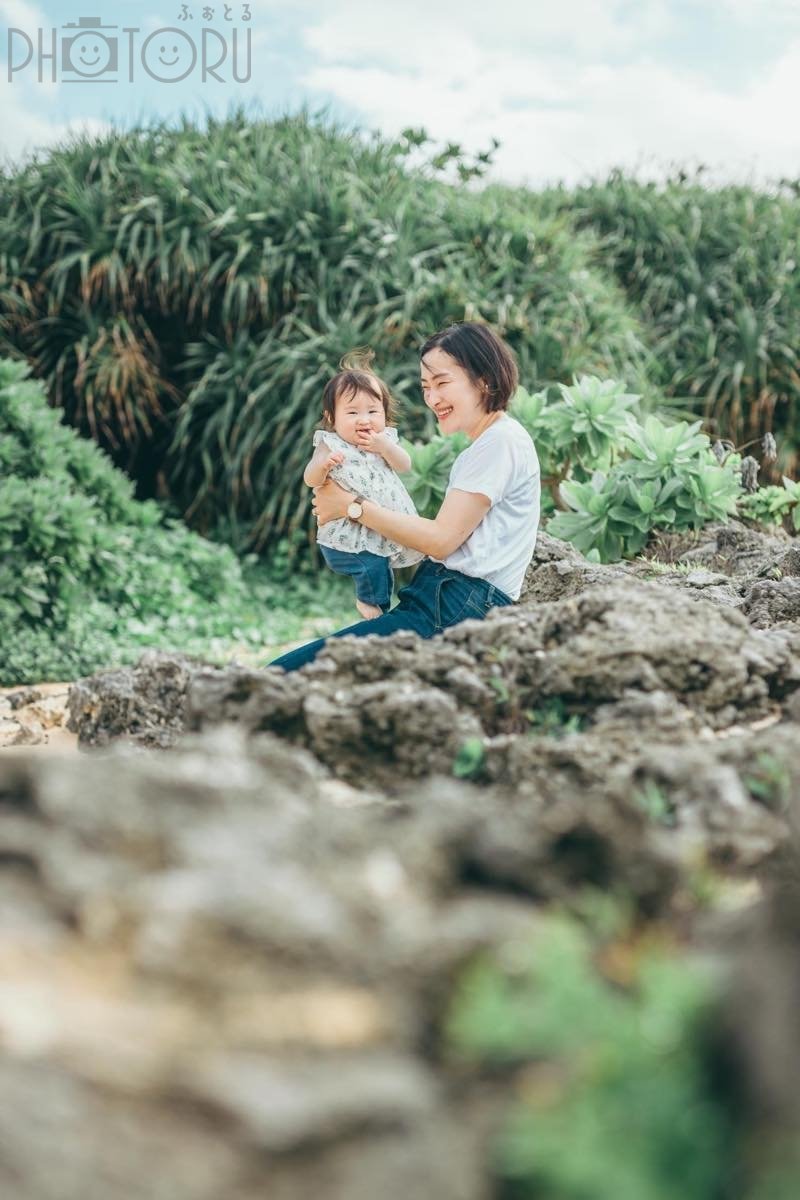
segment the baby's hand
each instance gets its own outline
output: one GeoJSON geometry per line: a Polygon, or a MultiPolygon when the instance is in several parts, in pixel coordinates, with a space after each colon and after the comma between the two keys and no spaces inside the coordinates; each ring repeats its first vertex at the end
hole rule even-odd
{"type": "Polygon", "coordinates": [[[322,461],[321,466],[327,477],[327,475],[332,468],[343,463],[345,458],[343,452],[337,451],[330,451],[322,461]]]}
{"type": "Polygon", "coordinates": [[[356,430],[356,444],[358,448],[382,455],[385,444],[384,433],[356,430]]]}

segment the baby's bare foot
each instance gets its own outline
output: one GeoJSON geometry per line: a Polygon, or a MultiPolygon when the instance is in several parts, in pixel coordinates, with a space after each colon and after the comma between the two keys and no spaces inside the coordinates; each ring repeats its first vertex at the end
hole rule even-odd
{"type": "Polygon", "coordinates": [[[380,607],[368,604],[356,598],[356,606],[363,619],[373,619],[382,615],[382,611],[380,607]]]}

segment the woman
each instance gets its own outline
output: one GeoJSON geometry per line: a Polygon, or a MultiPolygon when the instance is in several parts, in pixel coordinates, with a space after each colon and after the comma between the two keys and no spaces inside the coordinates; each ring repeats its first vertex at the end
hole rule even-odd
{"type": "MultiPolygon", "coordinates": [[[[454,460],[443,505],[434,519],[395,512],[347,491],[331,480],[315,490],[314,508],[319,524],[346,516],[425,556],[410,583],[399,590],[395,608],[379,617],[358,622],[329,636],[386,636],[404,628],[428,639],[465,619],[482,619],[493,606],[513,604],[519,597],[524,576],[533,555],[540,514],[540,468],[534,443],[524,427],[505,412],[519,380],[516,362],[509,346],[485,325],[467,322],[451,326],[430,338],[421,349],[421,382],[425,403],[433,410],[443,433],[466,432],[471,444],[454,460]]],[[[322,637],[285,654],[268,664],[290,672],[313,660],[327,639],[322,637]]]]}

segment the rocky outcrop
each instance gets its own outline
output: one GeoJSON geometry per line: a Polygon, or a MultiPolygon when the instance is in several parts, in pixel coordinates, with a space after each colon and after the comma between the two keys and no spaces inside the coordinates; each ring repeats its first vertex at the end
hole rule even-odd
{"type": "MultiPolygon", "coordinates": [[[[228,725],[185,737],[168,755],[127,746],[61,759],[34,755],[0,758],[0,894],[4,923],[0,993],[0,1070],[5,1102],[0,1113],[0,1190],[16,1199],[173,1197],[177,1200],[253,1200],[266,1194],[300,1200],[321,1190],[331,1199],[488,1200],[492,1192],[489,1142],[508,1109],[508,1080],[453,1064],[444,1050],[443,1031],[454,983],[465,966],[482,950],[533,944],[551,901],[568,903],[586,887],[628,896],[643,918],[677,925],[686,939],[696,918],[692,873],[715,862],[746,877],[787,861],[791,808],[799,781],[790,731],[781,727],[688,748],[664,744],[619,764],[598,733],[516,740],[509,761],[516,783],[472,782],[441,775],[396,786],[391,794],[343,782],[315,756],[279,737],[228,725]],[[663,791],[664,808],[653,808],[654,787],[663,791]]],[[[767,1049],[745,1041],[742,1086],[758,1090],[767,1049]]],[[[731,1009],[731,1038],[747,1037],[739,1009],[731,1009]]],[[[797,932],[784,913],[780,946],[797,932]]],[[[774,1081],[775,1104],[784,1103],[783,1083],[774,1081]]],[[[787,1038],[795,1027],[785,1006],[787,1038]]]]}
{"type": "Polygon", "coordinates": [[[704,543],[681,552],[683,563],[694,553],[703,564],[731,569],[731,576],[702,567],[656,574],[647,562],[604,566],[588,563],[573,547],[541,533],[519,607],[493,611],[484,622],[467,621],[426,642],[407,632],[385,639],[332,639],[314,663],[289,677],[279,670],[215,672],[181,658],[147,655],[133,670],[101,673],[72,690],[70,726],[84,745],[104,744],[118,735],[144,745],[170,746],[182,730],[231,719],[254,731],[267,729],[307,747],[346,778],[362,770],[364,757],[385,760],[394,772],[418,777],[445,768],[465,739],[527,732],[527,714],[553,704],[585,725],[615,720],[609,706],[639,704],[640,715],[653,710],[647,698],[662,695],[685,730],[720,729],[780,713],[800,686],[800,629],[795,582],[798,549],[791,544],[733,524],[703,530],[704,543]]]}
{"type": "Polygon", "coordinates": [[[345,786],[308,754],[267,733],[245,740],[242,730],[226,727],[158,756],[127,748],[68,759],[17,758],[0,761],[0,900],[4,912],[3,981],[0,988],[2,1193],[20,1200],[81,1196],[125,1200],[133,1196],[252,1200],[265,1194],[300,1200],[322,1191],[333,1200],[373,1200],[374,1196],[467,1200],[488,1196],[487,1136],[503,1109],[502,1091],[474,1075],[454,1075],[439,1059],[439,1029],[455,974],[479,949],[511,939],[536,938],[538,903],[600,873],[627,881],[647,909],[664,911],[676,886],[677,866],[640,811],[617,803],[557,805],[537,815],[506,791],[488,789],[478,805],[473,787],[442,777],[387,798],[345,786]]]}
{"type": "Polygon", "coordinates": [[[12,688],[0,689],[0,750],[19,747],[56,747],[63,749],[74,746],[75,738],[63,728],[70,685],[66,683],[46,683],[33,687],[12,688]]]}
{"type": "Polygon", "coordinates": [[[776,1130],[796,1131],[796,897],[800,636],[796,591],[800,562],[794,542],[733,524],[658,540],[656,560],[602,566],[542,533],[520,603],[426,641],[408,632],[374,640],[336,639],[302,672],[214,668],[179,656],[150,654],[129,671],[102,672],[72,688],[69,721],[87,753],[64,760],[18,754],[0,763],[0,896],[7,932],[0,996],[1,1073],[6,1102],[0,1115],[0,1188],[18,1200],[151,1200],[294,1198],[486,1200],[493,1194],[489,1145],[506,1109],[509,1080],[449,1062],[443,1029],[454,981],[477,953],[535,940],[550,905],[571,905],[585,890],[625,896],[640,922],[672,929],[685,945],[728,962],[730,982],[720,1032],[720,1068],[756,1128],[767,1113],[776,1130]],[[744,912],[708,905],[728,885],[744,912]]]}
{"type": "Polygon", "coordinates": [[[70,722],[88,753],[60,760],[19,753],[0,762],[0,895],[6,932],[0,1006],[4,1103],[0,1117],[0,1190],[20,1200],[196,1200],[276,1198],[489,1200],[493,1192],[489,1146],[508,1102],[508,1079],[451,1062],[444,1049],[447,1006],[462,969],[481,951],[535,942],[549,906],[590,893],[624,895],[640,922],[674,930],[730,966],[723,1063],[757,1129],[768,1111],[777,1129],[796,1130],[797,904],[784,885],[797,877],[800,707],[800,631],[795,614],[796,547],[740,526],[661,542],[664,571],[647,562],[597,566],[543,533],[520,605],[450,629],[439,638],[334,639],[304,671],[217,669],[177,656],[147,655],[131,670],[100,673],[71,690],[70,722]],[[746,912],[705,911],[702,896],[729,883],[743,889],[746,912]]]}

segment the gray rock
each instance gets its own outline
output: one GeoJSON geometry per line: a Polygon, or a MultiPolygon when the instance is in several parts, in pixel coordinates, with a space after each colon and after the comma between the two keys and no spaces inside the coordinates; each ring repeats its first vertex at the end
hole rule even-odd
{"type": "Polygon", "coordinates": [[[192,672],[202,666],[199,662],[180,655],[170,655],[158,652],[146,652],[134,668],[100,672],[75,684],[70,690],[68,703],[69,713],[67,728],[79,734],[79,744],[103,746],[119,736],[140,746],[169,747],[183,728],[186,688],[192,672]]]}

